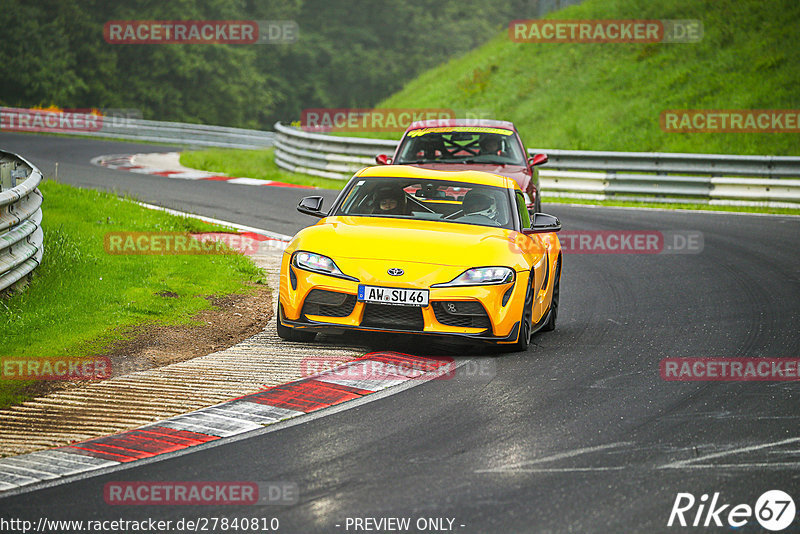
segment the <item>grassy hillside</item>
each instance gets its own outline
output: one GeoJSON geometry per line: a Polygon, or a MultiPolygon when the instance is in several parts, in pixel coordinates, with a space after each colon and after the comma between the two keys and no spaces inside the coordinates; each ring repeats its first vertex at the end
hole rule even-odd
{"type": "MultiPolygon", "coordinates": [[[[504,31],[479,49],[424,73],[377,107],[442,107],[454,109],[461,117],[466,113],[515,121],[528,147],[570,149],[800,155],[800,133],[670,133],[660,130],[659,114],[668,109],[800,109],[800,1],[787,0],[588,0],[582,4],[551,14],[549,19],[702,19],[705,34],[702,42],[691,44],[656,44],[512,43],[504,31]]],[[[382,134],[388,138],[397,138],[398,134],[382,134]]]]}

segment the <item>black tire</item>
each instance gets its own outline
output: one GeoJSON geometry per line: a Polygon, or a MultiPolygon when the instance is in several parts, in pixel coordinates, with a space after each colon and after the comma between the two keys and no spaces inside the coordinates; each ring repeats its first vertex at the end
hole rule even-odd
{"type": "MultiPolygon", "coordinates": [[[[532,333],[532,313],[533,295],[532,286],[533,282],[531,281],[527,291],[523,311],[520,320],[520,330],[517,342],[510,346],[511,352],[526,352],[529,346],[532,333]]],[[[533,277],[533,271],[531,271],[531,277],[533,277]]]]}
{"type": "Polygon", "coordinates": [[[553,290],[553,295],[550,310],[550,314],[547,323],[542,328],[543,331],[555,331],[558,312],[560,289],[560,279],[561,261],[560,257],[557,261],[555,272],[553,290]]]}
{"type": "Polygon", "coordinates": [[[281,324],[281,319],[283,316],[282,307],[279,303],[278,310],[278,317],[276,321],[276,328],[278,336],[283,340],[295,342],[310,342],[314,340],[316,336],[316,332],[310,331],[296,330],[281,324]]]}

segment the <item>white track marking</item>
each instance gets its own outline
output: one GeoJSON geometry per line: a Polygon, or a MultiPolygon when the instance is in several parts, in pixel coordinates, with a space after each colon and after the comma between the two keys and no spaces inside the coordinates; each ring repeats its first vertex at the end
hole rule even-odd
{"type": "Polygon", "coordinates": [[[628,466],[608,466],[606,467],[584,467],[562,468],[519,468],[511,470],[506,470],[502,469],[498,470],[488,470],[476,471],[476,473],[486,473],[490,472],[495,473],[559,473],[582,472],[592,472],[615,471],[623,470],[628,468],[628,466]]]}
{"type": "MultiPolygon", "coordinates": [[[[689,465],[696,463],[715,458],[723,457],[741,453],[750,452],[783,445],[800,442],[800,437],[796,437],[775,442],[738,448],[705,455],[694,458],[669,463],[658,468],[661,469],[701,467],[689,465]]],[[[793,465],[800,466],[800,462],[794,462],[793,465]]],[[[715,467],[713,464],[707,467],[715,467]]],[[[756,466],[761,464],[752,464],[756,466]]],[[[776,465],[774,464],[766,464],[769,465],[776,465]]]]}
{"type": "MultiPolygon", "coordinates": [[[[555,454],[533,460],[512,464],[490,469],[478,470],[474,471],[478,473],[499,472],[526,472],[525,466],[528,466],[570,458],[594,452],[602,451],[620,447],[632,445],[632,442],[620,442],[611,444],[582,448],[555,454]]],[[[608,470],[619,469],[623,467],[597,467],[593,468],[563,468],[569,470],[608,470]]],[[[534,470],[539,470],[535,467],[534,470]]]]}
{"type": "Polygon", "coordinates": [[[232,178],[225,181],[230,184],[246,185],[261,186],[266,185],[270,185],[271,181],[260,180],[251,178],[242,177],[240,178],[232,178]]]}

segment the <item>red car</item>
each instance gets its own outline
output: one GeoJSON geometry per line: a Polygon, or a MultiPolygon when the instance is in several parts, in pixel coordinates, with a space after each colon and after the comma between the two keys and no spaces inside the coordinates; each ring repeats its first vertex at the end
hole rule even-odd
{"type": "Polygon", "coordinates": [[[530,212],[541,212],[537,166],[548,162],[547,154],[538,154],[527,158],[527,152],[513,123],[507,121],[454,119],[449,120],[414,121],[406,130],[392,158],[384,154],[376,156],[376,163],[386,165],[410,165],[431,169],[448,171],[475,170],[493,173],[514,179],[526,196],[527,207],[530,212]]]}

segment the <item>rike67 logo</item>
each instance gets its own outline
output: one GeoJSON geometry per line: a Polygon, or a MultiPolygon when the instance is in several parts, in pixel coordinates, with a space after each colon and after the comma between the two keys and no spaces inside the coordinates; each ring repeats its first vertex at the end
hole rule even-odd
{"type": "Polygon", "coordinates": [[[754,507],[744,503],[733,505],[720,498],[720,492],[715,492],[712,497],[704,493],[698,500],[692,493],[678,493],[672,507],[667,526],[698,527],[723,527],[725,523],[731,528],[737,529],[752,523],[753,518],[764,529],[775,532],[784,530],[794,523],[796,515],[796,509],[794,501],[791,496],[780,490],[770,490],[762,494],[756,501],[754,507]]]}

